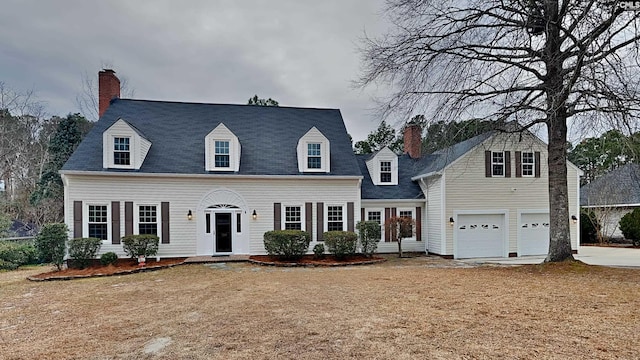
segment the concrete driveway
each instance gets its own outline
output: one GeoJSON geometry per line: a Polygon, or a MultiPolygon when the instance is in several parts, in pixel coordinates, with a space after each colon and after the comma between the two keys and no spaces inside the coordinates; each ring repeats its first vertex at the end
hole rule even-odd
{"type": "MultiPolygon", "coordinates": [[[[622,267],[640,267],[640,249],[636,248],[603,247],[591,246],[581,246],[577,255],[573,256],[578,260],[591,265],[596,265],[622,267]]],[[[488,263],[509,265],[538,264],[544,262],[545,256],[524,256],[526,257],[504,258],[488,258],[464,259],[459,261],[471,263],[488,263]]]]}

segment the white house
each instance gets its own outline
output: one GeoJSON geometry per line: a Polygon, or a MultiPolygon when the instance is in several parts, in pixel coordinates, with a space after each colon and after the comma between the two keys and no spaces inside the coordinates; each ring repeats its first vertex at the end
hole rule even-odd
{"type": "MultiPolygon", "coordinates": [[[[496,132],[484,134],[429,155],[421,156],[421,130],[413,124],[405,129],[405,154],[398,156],[386,148],[368,156],[355,156],[339,110],[326,109],[190,103],[119,99],[119,81],[112,70],[100,71],[100,119],[61,170],[65,191],[65,220],[73,237],[97,237],[103,239],[102,252],[112,251],[124,256],[120,239],[126,234],[156,233],[161,239],[159,255],[165,257],[236,254],[264,254],[263,233],[275,229],[299,229],[311,232],[312,245],[322,241],[322,233],[331,230],[353,230],[360,219],[379,221],[383,229],[379,252],[396,252],[397,246],[385,223],[392,216],[412,217],[416,223],[413,238],[403,240],[403,250],[426,252],[449,257],[517,256],[546,253],[548,246],[548,209],[546,145],[529,133],[516,136],[496,132]]],[[[578,169],[569,164],[570,207],[578,216],[578,169]]],[[[572,224],[572,248],[578,249],[578,224],[572,224]]]]}

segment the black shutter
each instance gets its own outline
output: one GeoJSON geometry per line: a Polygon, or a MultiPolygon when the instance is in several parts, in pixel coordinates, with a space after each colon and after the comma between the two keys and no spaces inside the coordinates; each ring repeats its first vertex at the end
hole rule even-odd
{"type": "Polygon", "coordinates": [[[492,177],[491,160],[491,155],[492,157],[491,151],[487,151],[489,150],[485,151],[485,177],[492,177]]]}
{"type": "Polygon", "coordinates": [[[540,176],[541,178],[541,166],[540,161],[541,155],[540,157],[540,152],[534,152],[535,170],[535,177],[539,178],[540,176]]]}
{"type": "Polygon", "coordinates": [[[505,175],[505,177],[510,178],[511,176],[511,164],[510,151],[505,151],[504,154],[505,175]]]}
{"type": "Polygon", "coordinates": [[[347,205],[347,231],[353,232],[354,230],[354,203],[352,202],[348,202],[347,205]]]}
{"type": "Polygon", "coordinates": [[[162,216],[161,223],[162,223],[161,242],[163,244],[170,244],[170,215],[169,202],[161,202],[161,218],[162,216]]]}
{"type": "Polygon", "coordinates": [[[282,229],[281,224],[281,203],[274,203],[274,230],[280,230],[282,229]]]}
{"type": "Polygon", "coordinates": [[[73,216],[74,230],[73,234],[74,238],[82,238],[83,236],[83,227],[82,210],[83,204],[82,206],[82,201],[74,201],[73,204],[73,216]]]}
{"type": "Polygon", "coordinates": [[[421,207],[416,207],[415,223],[416,235],[416,241],[421,241],[422,223],[421,225],[422,216],[421,211],[421,207]]]}
{"type": "Polygon", "coordinates": [[[317,241],[323,241],[324,223],[324,203],[318,201],[317,206],[317,241]]]}
{"type": "Polygon", "coordinates": [[[522,171],[521,152],[519,151],[515,151],[515,158],[516,176],[517,178],[522,177],[522,171]]]}
{"type": "Polygon", "coordinates": [[[125,236],[134,234],[133,233],[133,202],[125,202],[125,236]]]}
{"type": "Polygon", "coordinates": [[[390,226],[391,210],[390,208],[385,208],[385,232],[384,236],[385,242],[390,242],[391,240],[390,226]]]}
{"type": "Polygon", "coordinates": [[[306,204],[305,202],[305,231],[309,233],[310,239],[312,242],[313,240],[313,228],[312,213],[313,205],[311,202],[307,202],[306,204]]]}
{"type": "Polygon", "coordinates": [[[120,202],[118,201],[113,201],[111,204],[111,216],[112,224],[111,222],[112,230],[112,244],[120,244],[120,202]]]}

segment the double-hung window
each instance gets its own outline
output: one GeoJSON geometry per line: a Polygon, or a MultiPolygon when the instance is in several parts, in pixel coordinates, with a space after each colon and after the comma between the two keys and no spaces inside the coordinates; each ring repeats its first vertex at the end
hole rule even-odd
{"type": "Polygon", "coordinates": [[[113,155],[114,157],[114,165],[131,165],[130,146],[130,137],[113,137],[114,151],[113,155]]]}
{"type": "Polygon", "coordinates": [[[412,220],[407,222],[400,226],[406,226],[406,228],[401,228],[401,233],[411,234],[410,238],[411,236],[412,238],[414,230],[413,227],[413,211],[411,210],[399,210],[398,215],[401,218],[412,220]]]}
{"type": "Polygon", "coordinates": [[[307,167],[310,169],[322,169],[321,143],[308,143],[307,146],[307,167]]]}
{"type": "Polygon", "coordinates": [[[523,152],[521,153],[522,175],[524,177],[533,177],[534,175],[535,160],[534,153],[532,152],[523,152]]]}
{"type": "Polygon", "coordinates": [[[158,235],[158,225],[157,206],[153,205],[139,205],[138,232],[140,234],[147,234],[158,235]]]}
{"type": "Polygon", "coordinates": [[[505,159],[504,152],[492,152],[491,160],[492,172],[492,176],[498,177],[502,177],[505,176],[505,159]]]}
{"type": "Polygon", "coordinates": [[[97,238],[103,240],[108,240],[108,210],[106,205],[88,205],[88,236],[90,237],[97,238]]]}
{"type": "Polygon", "coordinates": [[[327,206],[327,231],[344,231],[343,222],[343,206],[327,206]]]}
{"type": "Polygon", "coordinates": [[[391,165],[391,161],[381,161],[380,164],[380,182],[383,183],[390,183],[392,180],[392,175],[391,170],[392,166],[391,165]]]}
{"type": "Polygon", "coordinates": [[[214,164],[216,168],[228,168],[230,165],[230,154],[229,150],[230,146],[230,142],[226,141],[216,140],[214,143],[214,164]]]}
{"type": "Polygon", "coordinates": [[[285,230],[302,230],[302,214],[300,206],[285,206],[284,223],[285,230]]]}

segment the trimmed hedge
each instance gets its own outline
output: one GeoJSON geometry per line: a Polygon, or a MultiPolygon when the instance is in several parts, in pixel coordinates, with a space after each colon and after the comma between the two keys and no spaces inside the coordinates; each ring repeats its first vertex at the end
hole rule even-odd
{"type": "Polygon", "coordinates": [[[314,256],[316,259],[320,259],[324,257],[325,249],[324,245],[321,243],[317,243],[313,248],[314,256]]]}
{"type": "Polygon", "coordinates": [[[61,270],[63,265],[66,247],[66,243],[68,238],[68,229],[65,223],[53,223],[44,225],[40,232],[35,239],[35,246],[39,253],[40,260],[43,262],[51,262],[56,266],[58,270],[61,270]]]}
{"type": "Polygon", "coordinates": [[[82,269],[87,267],[95,257],[100,248],[102,243],[101,239],[88,237],[90,238],[74,238],[69,240],[68,243],[69,258],[73,260],[71,263],[74,267],[82,269]]]}
{"type": "Polygon", "coordinates": [[[357,223],[356,227],[359,233],[360,247],[362,254],[370,258],[377,250],[378,243],[381,238],[381,226],[375,221],[361,221],[357,223]]]}
{"type": "Polygon", "coordinates": [[[19,266],[38,263],[38,252],[32,243],[20,243],[8,241],[0,241],[0,270],[13,270],[18,268],[19,266]]]}
{"type": "Polygon", "coordinates": [[[155,235],[149,234],[143,234],[141,235],[128,235],[122,238],[121,244],[122,242],[123,249],[127,256],[131,257],[132,259],[136,259],[140,256],[145,256],[145,258],[151,257],[156,255],[158,251],[159,243],[159,237],[155,235]]]}
{"type": "Polygon", "coordinates": [[[640,246],[640,208],[636,208],[631,212],[624,215],[619,222],[619,226],[621,231],[626,239],[632,240],[634,246],[640,246]]]}
{"type": "Polygon", "coordinates": [[[269,255],[279,256],[288,259],[296,259],[302,257],[308,250],[311,239],[308,232],[297,230],[275,230],[271,231],[265,232],[263,236],[265,249],[269,255]]]}
{"type": "Polygon", "coordinates": [[[344,259],[345,257],[354,255],[356,253],[357,243],[358,238],[357,234],[353,232],[343,231],[331,231],[323,233],[324,240],[329,252],[333,254],[337,259],[344,259]]]}
{"type": "Polygon", "coordinates": [[[108,252],[103,254],[100,258],[100,261],[101,265],[106,266],[110,265],[115,264],[118,258],[117,254],[113,252],[108,252]]]}

